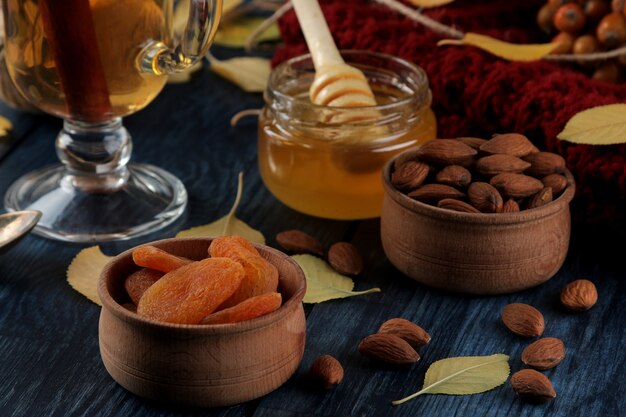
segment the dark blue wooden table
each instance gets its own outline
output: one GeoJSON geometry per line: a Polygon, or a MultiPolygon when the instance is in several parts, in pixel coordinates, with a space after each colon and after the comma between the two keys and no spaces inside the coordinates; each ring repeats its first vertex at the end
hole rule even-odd
{"type": "MultiPolygon", "coordinates": [[[[259,400],[223,409],[185,410],[152,404],[125,391],[110,378],[100,360],[97,330],[100,309],[66,284],[66,268],[83,245],[57,242],[30,235],[0,258],[0,416],[120,416],[227,416],[231,417],[342,416],[626,416],[626,269],[623,257],[624,243],[607,244],[611,237],[575,224],[569,253],[563,268],[545,285],[515,294],[490,297],[461,296],[429,289],[404,277],[386,260],[380,244],[378,220],[347,222],[323,220],[297,213],[277,201],[262,184],[256,162],[256,119],[244,118],[236,128],[230,128],[228,119],[239,110],[262,107],[262,96],[245,93],[204,69],[188,84],[167,86],[163,93],[145,109],[124,121],[134,140],[133,161],[155,164],[180,177],[189,192],[189,206],[182,218],[167,229],[139,239],[101,245],[105,253],[112,255],[138,244],[175,235],[180,230],[210,222],[224,215],[232,205],[238,172],[245,172],[245,192],[237,215],[267,236],[269,245],[276,246],[275,234],[286,229],[300,228],[320,238],[326,246],[340,240],[352,241],[363,251],[367,270],[357,281],[357,290],[379,285],[383,292],[307,306],[307,337],[305,355],[298,372],[283,386],[259,400]],[[508,332],[500,322],[500,310],[510,302],[530,303],[542,311],[547,321],[545,335],[562,338],[567,348],[566,359],[555,369],[545,372],[556,388],[557,398],[547,405],[535,406],[519,402],[508,383],[494,390],[473,396],[426,395],[394,408],[389,402],[421,389],[425,371],[432,361],[452,356],[509,353],[512,372],[522,369],[520,354],[528,342],[508,332]],[[373,364],[357,352],[358,342],[391,317],[403,317],[420,324],[433,336],[432,342],[421,351],[422,361],[412,366],[395,370],[373,364]],[[325,393],[309,390],[304,377],[313,360],[320,354],[332,354],[344,364],[346,378],[336,389],[325,393]],[[592,310],[581,314],[568,313],[558,302],[560,290],[569,281],[584,277],[594,281],[599,289],[599,302],[592,310]]],[[[10,184],[24,173],[56,162],[54,139],[62,122],[49,116],[20,113],[2,106],[0,113],[9,117],[15,126],[13,134],[20,139],[19,145],[0,161],[0,192],[3,196],[10,184]]]]}

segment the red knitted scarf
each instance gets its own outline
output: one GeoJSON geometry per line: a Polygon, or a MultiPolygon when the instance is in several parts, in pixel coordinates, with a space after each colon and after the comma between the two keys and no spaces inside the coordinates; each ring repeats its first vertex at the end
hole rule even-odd
{"type": "MultiPolygon", "coordinates": [[[[591,80],[576,67],[542,61],[526,63],[504,61],[472,47],[437,47],[436,42],[443,37],[378,3],[366,0],[322,1],[323,11],[339,48],[371,50],[398,56],[418,64],[428,73],[433,96],[433,108],[438,118],[438,137],[478,136],[488,138],[494,133],[517,132],[525,134],[540,148],[563,155],[576,180],[577,190],[572,206],[573,219],[588,225],[609,225],[618,230],[626,230],[626,144],[605,146],[574,145],[555,138],[570,118],[579,111],[599,105],[626,102],[626,86],[591,80]]],[[[548,38],[537,29],[535,21],[536,13],[546,0],[458,0],[452,4],[425,12],[428,16],[464,32],[477,32],[515,43],[548,42],[548,38]]],[[[295,14],[292,10],[281,19],[280,26],[284,46],[275,53],[273,64],[308,51],[295,14]]]]}

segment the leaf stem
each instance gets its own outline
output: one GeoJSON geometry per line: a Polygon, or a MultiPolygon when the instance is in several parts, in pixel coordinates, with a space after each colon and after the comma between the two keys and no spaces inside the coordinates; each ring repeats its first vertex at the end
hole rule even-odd
{"type": "Polygon", "coordinates": [[[392,401],[392,405],[399,405],[404,403],[416,397],[425,393],[433,388],[454,377],[470,370],[480,367],[500,362],[508,361],[508,356],[505,356],[499,359],[489,362],[483,363],[466,368],[462,369],[426,387],[424,387],[419,391],[404,398],[397,400],[392,401]]]}
{"type": "Polygon", "coordinates": [[[235,216],[236,211],[240,203],[242,195],[243,189],[243,172],[240,172],[238,176],[238,185],[236,197],[232,207],[227,216],[226,222],[225,222],[223,231],[222,236],[229,236],[229,231],[232,225],[232,221],[235,216]]]}

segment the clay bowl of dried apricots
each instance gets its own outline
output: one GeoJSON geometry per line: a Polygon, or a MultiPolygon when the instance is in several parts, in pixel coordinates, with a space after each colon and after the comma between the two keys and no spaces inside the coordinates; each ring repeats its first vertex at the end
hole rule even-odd
{"type": "Polygon", "coordinates": [[[575,192],[574,180],[562,157],[556,154],[540,151],[524,135],[511,133],[494,136],[491,140],[476,138],[438,139],[398,155],[387,163],[383,171],[384,197],[381,219],[381,237],[384,250],[391,263],[406,275],[426,285],[450,291],[474,294],[497,294],[514,292],[539,285],[555,275],[562,265],[567,254],[570,236],[570,204],[575,192]]]}
{"type": "Polygon", "coordinates": [[[251,400],[269,393],[285,382],[296,370],[303,356],[305,341],[305,318],[302,303],[306,287],[304,275],[299,266],[286,255],[272,248],[255,244],[238,237],[178,238],[162,240],[136,247],[117,256],[108,263],[101,274],[98,291],[102,304],[99,326],[99,341],[101,356],[105,367],[114,380],[134,394],[158,402],[197,407],[226,406],[251,400]]]}

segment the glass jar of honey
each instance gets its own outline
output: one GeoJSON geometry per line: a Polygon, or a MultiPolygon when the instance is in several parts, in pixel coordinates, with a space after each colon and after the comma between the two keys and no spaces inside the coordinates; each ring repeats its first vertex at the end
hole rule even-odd
{"type": "Polygon", "coordinates": [[[273,70],[264,96],[265,106],[259,118],[258,160],[261,177],[272,194],[286,205],[300,212],[319,217],[346,220],[373,218],[380,215],[383,197],[381,173],[384,163],[399,152],[436,138],[436,120],[431,108],[431,94],[426,74],[421,68],[402,59],[388,55],[364,51],[341,51],[342,55],[347,64],[357,67],[364,73],[375,95],[377,105],[370,107],[327,107],[313,104],[309,98],[309,88],[315,76],[315,70],[310,55],[300,56],[284,62],[273,70]]]}

